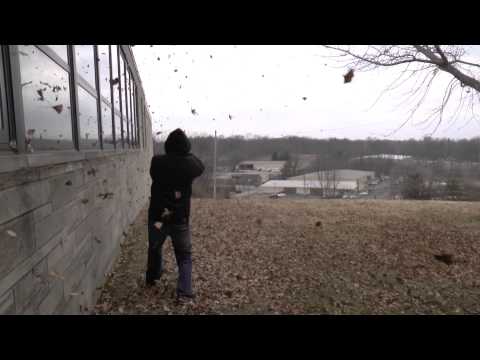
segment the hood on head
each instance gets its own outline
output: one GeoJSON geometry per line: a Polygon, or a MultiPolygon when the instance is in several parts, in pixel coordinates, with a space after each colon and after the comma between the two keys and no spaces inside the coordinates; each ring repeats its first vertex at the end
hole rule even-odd
{"type": "Polygon", "coordinates": [[[177,154],[185,154],[189,153],[191,149],[191,145],[185,133],[179,128],[170,133],[168,136],[164,146],[165,148],[165,152],[168,154],[176,153],[177,154]]]}

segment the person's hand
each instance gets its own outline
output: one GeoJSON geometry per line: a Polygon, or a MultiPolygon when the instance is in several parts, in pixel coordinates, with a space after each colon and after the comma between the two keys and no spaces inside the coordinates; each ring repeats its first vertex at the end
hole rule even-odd
{"type": "Polygon", "coordinates": [[[155,222],[154,225],[159,231],[161,227],[161,222],[155,222]]]}
{"type": "Polygon", "coordinates": [[[165,208],[163,214],[161,216],[161,221],[164,222],[168,222],[171,217],[172,213],[172,212],[165,208]]]}

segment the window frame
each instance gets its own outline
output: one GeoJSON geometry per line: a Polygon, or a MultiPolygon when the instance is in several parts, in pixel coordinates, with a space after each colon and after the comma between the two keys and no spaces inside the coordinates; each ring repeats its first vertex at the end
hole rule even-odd
{"type": "Polygon", "coordinates": [[[138,126],[137,105],[138,97],[137,92],[136,85],[135,81],[133,81],[132,88],[132,95],[133,117],[134,130],[135,140],[135,148],[138,148],[138,126]]]}
{"type": "Polygon", "coordinates": [[[101,90],[100,81],[100,59],[98,45],[96,45],[96,66],[98,82],[98,87],[97,85],[99,96],[98,106],[99,116],[99,130],[101,141],[101,150],[112,150],[117,148],[116,138],[114,122],[114,108],[113,104],[114,98],[114,93],[112,81],[112,66],[111,45],[106,45],[108,53],[107,55],[108,67],[108,72],[109,94],[109,98],[104,97],[101,90]],[[110,119],[112,131],[113,148],[105,148],[103,133],[103,126],[104,122],[102,106],[106,105],[110,107],[110,119]]]}
{"type": "Polygon", "coordinates": [[[120,123],[122,143],[122,149],[128,149],[128,137],[125,136],[127,129],[124,129],[124,116],[126,116],[126,105],[124,99],[122,99],[122,90],[124,86],[122,83],[122,67],[121,65],[125,66],[125,60],[123,57],[123,50],[121,50],[119,45],[117,45],[117,59],[119,83],[119,94],[120,112],[119,117],[120,115],[120,123]],[[121,63],[122,60],[122,65],[121,63]]]}
{"type": "Polygon", "coordinates": [[[8,114],[8,110],[6,90],[6,81],[4,61],[4,50],[3,46],[0,46],[0,144],[4,146],[9,144],[10,138],[10,127],[8,114]],[[3,128],[1,127],[3,123],[3,128]]]}
{"type": "MultiPolygon", "coordinates": [[[[10,138],[10,142],[16,153],[34,155],[27,152],[25,138],[25,116],[23,106],[23,96],[21,82],[21,75],[20,60],[19,45],[9,45],[9,54],[8,58],[10,65],[9,73],[11,84],[11,90],[8,95],[12,110],[9,112],[12,119],[10,125],[15,129],[14,134],[10,138]]],[[[68,62],[66,62],[55,52],[46,45],[31,45],[39,51],[57,66],[67,73],[67,81],[69,89],[70,109],[70,122],[72,134],[72,148],[67,149],[43,150],[36,150],[35,154],[69,153],[78,151],[77,145],[75,124],[75,113],[76,109],[74,101],[75,97],[73,87],[73,75],[70,50],[71,46],[66,44],[68,62]]]]}
{"type": "Polygon", "coordinates": [[[134,120],[133,99],[133,81],[131,72],[129,68],[126,70],[128,70],[129,78],[128,76],[129,82],[128,93],[129,97],[129,101],[130,107],[129,106],[130,112],[130,118],[131,138],[131,147],[135,149],[135,141],[136,141],[135,137],[134,128],[134,120]]]}
{"type": "Polygon", "coordinates": [[[114,45],[116,50],[114,55],[112,50],[112,45],[109,45],[110,49],[110,65],[111,73],[110,71],[111,94],[112,122],[114,137],[115,149],[124,149],[123,131],[122,116],[122,108],[121,89],[121,85],[120,66],[119,57],[120,45],[114,45]],[[112,60],[115,55],[116,61],[116,69],[119,82],[118,83],[118,89],[119,109],[116,109],[114,104],[115,96],[114,97],[115,92],[114,90],[115,88],[112,82],[113,78],[113,60],[112,60]],[[119,116],[120,120],[120,132],[121,133],[117,134],[115,124],[116,116],[119,116]]]}
{"type": "Polygon", "coordinates": [[[129,117],[128,90],[127,82],[128,80],[127,63],[125,57],[122,50],[122,55],[121,53],[123,64],[123,82],[125,87],[124,90],[125,111],[126,133],[125,131],[127,141],[126,142],[127,148],[131,148],[130,129],[129,117]]]}
{"type": "MultiPolygon", "coordinates": [[[[96,87],[95,91],[89,83],[77,75],[74,45],[65,45],[67,50],[67,62],[47,45],[33,45],[68,74],[68,84],[70,92],[70,109],[73,147],[69,149],[47,150],[40,150],[34,153],[27,153],[25,141],[25,120],[23,108],[21,81],[19,45],[0,45],[0,79],[2,94],[2,118],[5,125],[4,135],[0,144],[0,163],[6,166],[7,171],[14,171],[24,167],[32,167],[50,165],[71,161],[96,158],[111,154],[128,152],[129,148],[124,146],[124,140],[122,136],[118,136],[116,126],[123,130],[123,119],[126,114],[125,103],[126,99],[122,99],[121,90],[124,85],[119,81],[118,92],[119,110],[115,108],[114,87],[110,81],[110,99],[102,97],[99,84],[98,49],[96,45],[92,45],[96,52],[94,62],[96,82],[96,87]],[[97,111],[99,128],[103,123],[101,101],[110,106],[112,113],[112,134],[115,140],[114,148],[104,149],[101,129],[99,129],[99,138],[101,146],[94,149],[79,148],[78,100],[77,85],[81,87],[97,99],[97,111]],[[115,124],[120,118],[120,124],[115,124]]],[[[112,81],[112,56],[117,56],[117,71],[121,76],[120,57],[129,70],[133,88],[132,119],[134,116],[137,129],[135,141],[139,146],[140,142],[146,150],[146,124],[148,111],[140,82],[137,82],[138,72],[131,50],[122,45],[108,45],[110,78],[112,81]]],[[[134,151],[139,151],[138,147],[132,147],[134,151]]]]}
{"type": "Polygon", "coordinates": [[[98,71],[97,52],[97,45],[87,45],[93,47],[93,71],[95,72],[94,76],[96,89],[85,79],[82,76],[77,70],[77,57],[75,51],[75,45],[70,45],[73,57],[72,62],[72,66],[74,70],[75,92],[76,109],[77,109],[76,117],[77,125],[76,127],[77,131],[78,150],[85,151],[96,151],[103,150],[103,142],[101,130],[101,114],[100,93],[98,77],[99,77],[98,71]],[[79,111],[80,107],[79,104],[78,87],[80,87],[91,96],[95,98],[97,113],[97,127],[99,142],[99,147],[94,149],[84,147],[81,143],[81,127],[79,111]]]}

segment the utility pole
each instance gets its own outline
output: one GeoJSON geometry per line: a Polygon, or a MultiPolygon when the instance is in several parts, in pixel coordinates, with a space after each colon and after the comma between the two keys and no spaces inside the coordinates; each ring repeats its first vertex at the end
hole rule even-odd
{"type": "Polygon", "coordinates": [[[213,198],[216,199],[216,174],[217,150],[217,133],[215,129],[214,144],[214,157],[213,176],[213,198]]]}

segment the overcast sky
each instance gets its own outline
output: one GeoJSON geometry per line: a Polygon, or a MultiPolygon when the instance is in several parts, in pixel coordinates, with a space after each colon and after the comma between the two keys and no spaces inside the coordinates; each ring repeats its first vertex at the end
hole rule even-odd
{"type": "MultiPolygon", "coordinates": [[[[447,74],[440,74],[422,108],[406,126],[392,134],[405,120],[412,105],[401,104],[405,93],[413,87],[412,81],[386,94],[372,107],[379,95],[399,74],[399,68],[390,68],[367,72],[356,72],[351,83],[343,84],[343,75],[349,70],[328,56],[332,52],[320,46],[255,46],[240,45],[192,46],[136,45],[133,50],[153,120],[153,132],[162,131],[166,133],[178,127],[185,129],[189,135],[198,134],[212,134],[216,130],[218,135],[264,135],[273,137],[291,135],[306,136],[318,138],[338,137],[356,139],[371,137],[394,139],[420,138],[432,132],[435,126],[433,122],[428,126],[419,123],[440,103],[445,86],[451,77],[447,74]]],[[[434,137],[471,138],[480,135],[480,122],[470,119],[471,112],[466,112],[453,124],[449,122],[448,113],[443,125],[435,132],[434,137]]],[[[469,46],[470,60],[480,60],[480,46],[469,46]]]]}

